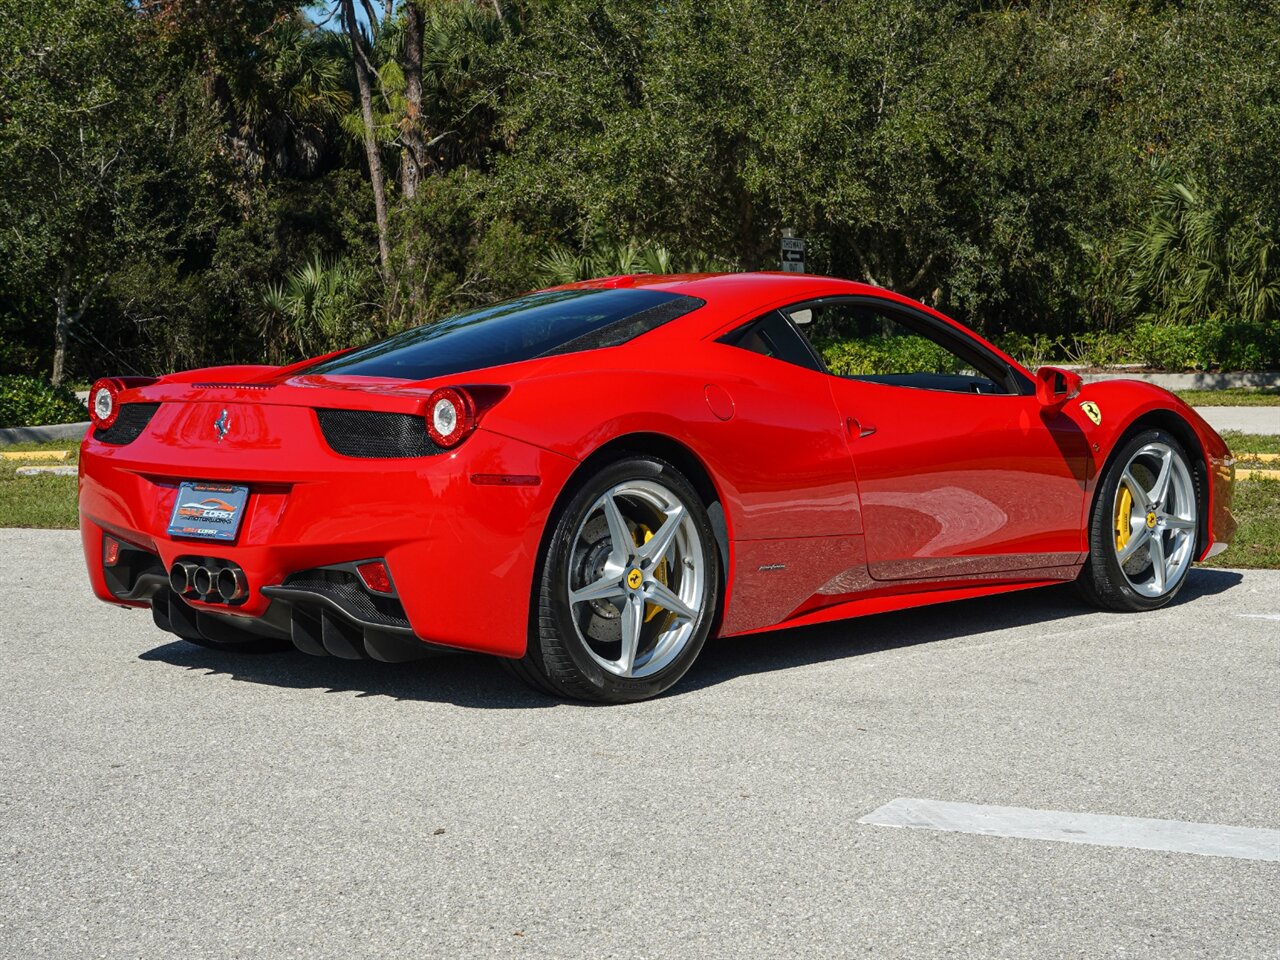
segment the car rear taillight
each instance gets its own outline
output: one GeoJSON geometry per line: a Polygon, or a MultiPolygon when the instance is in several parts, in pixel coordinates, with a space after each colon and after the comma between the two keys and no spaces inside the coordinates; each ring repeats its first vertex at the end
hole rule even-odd
{"type": "Polygon", "coordinates": [[[435,390],[428,399],[426,411],[428,433],[433,441],[441,447],[450,448],[461,442],[475,427],[475,404],[469,393],[461,387],[446,387],[435,390]]]}
{"type": "Polygon", "coordinates": [[[425,409],[428,435],[435,444],[445,449],[454,447],[476,429],[483,414],[510,392],[510,387],[494,385],[479,385],[475,386],[450,386],[437,389],[429,397],[425,409]]]}
{"type": "Polygon", "coordinates": [[[91,420],[96,428],[104,430],[108,428],[115,422],[120,410],[119,395],[125,390],[149,385],[156,382],[156,378],[146,377],[118,377],[116,378],[103,378],[96,381],[90,389],[88,403],[91,420]]]}
{"type": "Polygon", "coordinates": [[[95,382],[90,390],[89,399],[89,408],[91,419],[95,426],[100,429],[108,429],[115,421],[119,412],[118,396],[120,391],[120,385],[116,380],[104,378],[95,382]]]}

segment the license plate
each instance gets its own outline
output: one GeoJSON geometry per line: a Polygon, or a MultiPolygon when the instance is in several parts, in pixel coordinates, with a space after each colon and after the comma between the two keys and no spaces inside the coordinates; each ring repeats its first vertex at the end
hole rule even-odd
{"type": "Polygon", "coordinates": [[[180,484],[168,530],[170,536],[229,541],[235,538],[242,518],[249,490],[248,486],[186,481],[180,484]]]}

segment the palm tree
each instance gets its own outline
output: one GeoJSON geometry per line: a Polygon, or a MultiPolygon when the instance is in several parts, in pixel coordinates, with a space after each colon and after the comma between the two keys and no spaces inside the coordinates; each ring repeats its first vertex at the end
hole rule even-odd
{"type": "Polygon", "coordinates": [[[358,344],[368,339],[375,330],[370,320],[377,312],[377,306],[366,298],[374,277],[370,268],[347,261],[329,263],[317,255],[292,272],[284,282],[269,286],[263,296],[264,333],[269,343],[276,338],[271,333],[284,334],[302,356],[358,344]]]}
{"type": "Polygon", "coordinates": [[[1162,176],[1149,221],[1122,237],[1119,260],[1125,265],[1122,289],[1130,307],[1149,320],[1186,325],[1209,318],[1223,318],[1261,324],[1280,317],[1280,249],[1273,229],[1256,218],[1232,209],[1191,180],[1162,176]]]}
{"type": "Polygon", "coordinates": [[[702,254],[696,254],[678,260],[664,245],[632,239],[624,243],[612,244],[598,237],[589,248],[579,254],[568,247],[558,246],[538,263],[538,267],[542,281],[548,284],[570,283],[597,277],[631,274],[667,274],[675,272],[706,272],[732,268],[731,264],[720,263],[702,254]]]}

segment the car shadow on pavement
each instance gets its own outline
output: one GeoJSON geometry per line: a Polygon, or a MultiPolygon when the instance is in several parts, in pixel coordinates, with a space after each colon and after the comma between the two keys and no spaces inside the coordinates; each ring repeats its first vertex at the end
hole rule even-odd
{"type": "MultiPolygon", "coordinates": [[[[667,695],[680,696],[742,676],[780,670],[993,631],[1043,624],[1099,613],[1079,600],[1071,586],[1065,585],[875,615],[816,626],[786,629],[710,642],[688,676],[667,695]]],[[[173,640],[140,655],[140,659],[230,676],[239,681],[297,689],[322,689],[330,692],[413,701],[440,701],[477,709],[515,709],[555,707],[561,702],[527,688],[505,672],[495,658],[461,653],[436,655],[413,663],[395,664],[308,656],[297,652],[257,655],[227,653],[173,640]]],[[[1196,568],[1172,607],[1225,591],[1243,579],[1236,571],[1196,568]]]]}
{"type": "Polygon", "coordinates": [[[496,658],[465,653],[441,653],[421,660],[397,664],[312,656],[293,650],[262,654],[242,654],[205,648],[176,639],[139,655],[142,660],[163,662],[195,670],[227,675],[238,681],[296,689],[321,689],[331,693],[390,698],[395,700],[448,702],[465,707],[489,709],[543,708],[556,706],[558,701],[530,689],[504,671],[496,658]]]}
{"type": "MultiPolygon", "coordinates": [[[[1013,628],[1043,625],[1092,615],[1107,616],[1081,599],[1071,583],[987,597],[951,602],[805,627],[786,629],[722,640],[709,644],[688,676],[673,692],[678,695],[744,675],[783,669],[1013,628]]],[[[1193,567],[1187,581],[1169,608],[1222,592],[1240,583],[1243,575],[1235,571],[1193,567]]],[[[1122,617],[1143,615],[1117,613],[1109,615],[1122,617]]]]}

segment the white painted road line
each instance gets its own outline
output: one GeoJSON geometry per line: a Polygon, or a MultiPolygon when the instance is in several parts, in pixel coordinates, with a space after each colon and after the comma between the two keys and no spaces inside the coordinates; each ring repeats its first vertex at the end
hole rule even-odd
{"type": "Polygon", "coordinates": [[[1142,849],[1253,860],[1280,862],[1280,830],[1250,828],[1212,824],[1007,807],[906,798],[898,798],[859,819],[858,823],[984,835],[1142,849]]]}
{"type": "Polygon", "coordinates": [[[1237,617],[1248,619],[1257,619],[1275,621],[1280,621],[1280,614],[1237,614],[1237,617]]]}

